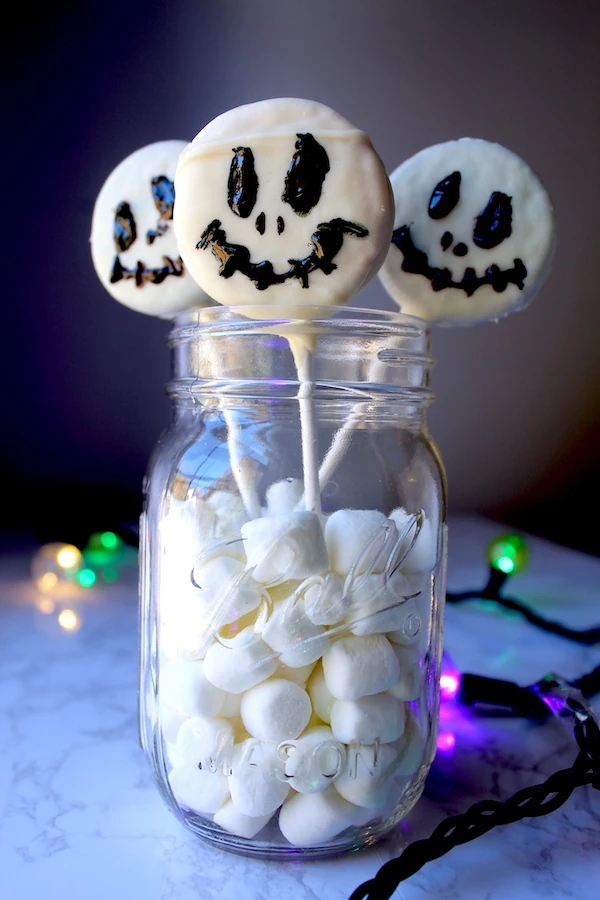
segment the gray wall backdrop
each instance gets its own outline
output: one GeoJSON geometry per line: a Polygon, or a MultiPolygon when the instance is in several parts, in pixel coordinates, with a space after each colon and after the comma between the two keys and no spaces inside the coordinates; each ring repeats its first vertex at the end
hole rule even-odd
{"type": "MultiPolygon", "coordinates": [[[[112,301],[95,278],[87,243],[92,205],[105,177],[123,157],[146,143],[169,138],[191,139],[207,121],[229,107],[272,96],[308,96],[332,106],[369,133],[389,171],[423,146],[468,134],[500,142],[522,155],[542,177],[554,201],[558,225],[558,247],[551,276],[531,307],[496,324],[434,332],[436,402],[429,419],[447,467],[451,511],[479,511],[595,553],[600,553],[600,528],[582,523],[589,513],[596,524],[600,481],[600,293],[597,280],[600,256],[599,75],[600,4],[583,0],[427,0],[302,0],[131,2],[125,5],[107,2],[54,4],[36,17],[18,10],[6,42],[2,102],[9,141],[5,146],[4,188],[17,196],[3,212],[6,240],[3,353],[6,414],[1,456],[7,493],[1,524],[33,526],[45,539],[75,537],[75,529],[101,527],[137,515],[141,483],[148,455],[170,412],[163,392],[169,364],[165,343],[167,324],[132,312],[112,301]]],[[[374,281],[353,303],[393,309],[380,284],[374,281]]]]}

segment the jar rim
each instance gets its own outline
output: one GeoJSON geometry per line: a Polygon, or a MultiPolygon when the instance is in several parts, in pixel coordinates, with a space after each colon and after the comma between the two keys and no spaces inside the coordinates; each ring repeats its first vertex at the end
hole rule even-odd
{"type": "Polygon", "coordinates": [[[425,320],[405,313],[344,305],[295,305],[290,312],[298,314],[291,316],[284,306],[257,303],[253,304],[225,306],[215,304],[183,311],[174,320],[167,340],[170,345],[202,336],[231,335],[235,333],[246,334],[285,327],[287,333],[324,334],[350,330],[359,331],[366,336],[385,335],[428,341],[430,334],[430,324],[425,320]],[[288,312],[288,315],[277,315],[278,312],[288,312]]]}

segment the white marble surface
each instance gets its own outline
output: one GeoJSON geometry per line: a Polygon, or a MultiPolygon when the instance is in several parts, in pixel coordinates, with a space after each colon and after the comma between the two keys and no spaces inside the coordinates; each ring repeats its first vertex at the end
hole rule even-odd
{"type": "MultiPolygon", "coordinates": [[[[81,628],[71,633],[61,628],[54,613],[40,611],[28,576],[28,557],[4,555],[0,561],[0,900],[238,900],[343,900],[409,840],[426,836],[444,816],[463,811],[478,798],[503,797],[571,763],[576,753],[570,732],[559,723],[538,725],[503,717],[480,717],[450,705],[444,708],[440,727],[447,750],[454,741],[454,752],[438,753],[421,801],[398,831],[378,848],[331,861],[276,863],[242,859],[205,846],[172,818],[155,789],[137,741],[136,690],[137,662],[137,623],[135,575],[117,587],[90,590],[81,602],[67,604],[80,616],[81,628]]],[[[597,899],[600,885],[600,793],[586,788],[577,790],[565,807],[546,817],[506,826],[451,852],[402,884],[395,896],[407,900],[489,900],[549,898],[597,899]]],[[[551,669],[572,678],[600,663],[600,647],[587,649],[537,631],[512,616],[467,604],[447,610],[446,646],[459,669],[530,683],[551,669]]],[[[600,620],[600,561],[534,540],[529,571],[512,580],[509,591],[549,614],[583,628],[600,620]]],[[[486,578],[485,546],[500,531],[493,523],[457,518],[450,526],[449,589],[460,590],[481,585],[486,578]]]]}

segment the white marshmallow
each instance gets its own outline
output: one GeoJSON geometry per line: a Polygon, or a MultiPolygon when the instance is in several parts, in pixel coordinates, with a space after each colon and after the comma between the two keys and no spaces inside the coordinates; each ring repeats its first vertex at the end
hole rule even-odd
{"type": "Polygon", "coordinates": [[[229,787],[227,777],[220,773],[212,773],[206,770],[202,770],[190,763],[181,763],[174,768],[169,775],[169,782],[174,795],[179,804],[188,808],[197,813],[214,813],[229,799],[229,787]]]}
{"type": "Polygon", "coordinates": [[[283,764],[277,754],[277,745],[270,743],[263,743],[253,737],[235,746],[232,761],[232,773],[229,777],[229,786],[232,802],[236,810],[246,816],[254,817],[270,815],[283,803],[291,788],[283,780],[283,764]]]}
{"type": "Polygon", "coordinates": [[[174,660],[162,665],[159,676],[159,693],[161,704],[171,708],[186,716],[194,716],[211,717],[217,715],[220,711],[224,701],[224,693],[206,677],[204,662],[198,661],[174,660]]]}
{"type": "Polygon", "coordinates": [[[223,718],[239,718],[242,694],[226,693],[222,708],[219,713],[219,716],[223,718]]]}
{"type": "Polygon", "coordinates": [[[389,527],[389,522],[381,512],[374,510],[363,510],[343,509],[335,512],[328,518],[325,528],[325,540],[332,570],[345,577],[356,566],[354,570],[355,576],[367,571],[383,571],[384,564],[377,565],[380,555],[381,544],[389,527]]]}
{"type": "Polygon", "coordinates": [[[407,579],[399,573],[395,573],[388,581],[384,575],[364,575],[357,578],[350,594],[351,604],[346,621],[351,632],[356,635],[366,635],[386,632],[401,628],[407,617],[405,608],[411,589],[407,579]]]}
{"type": "Polygon", "coordinates": [[[326,570],[328,566],[327,552],[319,517],[313,512],[296,512],[285,515],[270,516],[253,520],[245,524],[241,530],[249,567],[256,582],[267,585],[275,585],[290,579],[303,579],[326,570]]]}
{"type": "Polygon", "coordinates": [[[247,816],[239,812],[231,801],[229,801],[214,814],[214,822],[226,831],[232,834],[249,839],[255,837],[264,827],[272,817],[272,812],[263,816],[253,817],[247,816]]]}
{"type": "Polygon", "coordinates": [[[165,742],[173,744],[176,742],[178,730],[184,722],[188,720],[187,716],[163,704],[162,703],[159,714],[161,734],[165,742]]]}
{"type": "Polygon", "coordinates": [[[296,739],[307,726],[311,715],[311,705],[308,693],[295,683],[285,679],[272,678],[249,690],[243,695],[241,705],[241,718],[247,730],[253,737],[266,742],[277,742],[296,739]]]}
{"type": "Polygon", "coordinates": [[[405,730],[405,705],[388,694],[383,693],[350,701],[336,699],[331,710],[331,728],[334,735],[340,742],[349,743],[356,741],[365,744],[388,743],[397,740],[405,730]]]}
{"type": "Polygon", "coordinates": [[[169,764],[172,768],[175,768],[182,763],[177,747],[175,743],[169,743],[165,742],[164,746],[167,760],[169,764]]]}
{"type": "Polygon", "coordinates": [[[335,699],[329,690],[326,683],[322,666],[319,665],[309,680],[306,688],[310,698],[314,712],[324,723],[330,723],[331,710],[335,699]]]}
{"type": "Polygon", "coordinates": [[[312,663],[310,664],[295,668],[284,665],[280,665],[274,674],[274,678],[281,678],[289,680],[304,688],[316,665],[316,663],[312,663]]]}
{"type": "Polygon", "coordinates": [[[231,722],[226,719],[220,718],[209,719],[196,717],[187,720],[181,727],[177,736],[177,751],[182,762],[198,766],[213,772],[230,759],[234,744],[234,728],[231,722]]]}
{"type": "Polygon", "coordinates": [[[315,728],[310,728],[298,739],[280,744],[278,749],[279,755],[285,754],[284,770],[290,787],[301,793],[313,793],[325,790],[344,769],[346,765],[346,749],[334,736],[330,728],[320,726],[315,728]]]}
{"type": "Polygon", "coordinates": [[[293,478],[288,478],[271,485],[266,492],[267,515],[272,516],[277,515],[281,515],[293,512],[303,495],[304,491],[303,481],[293,478]]]}
{"type": "Polygon", "coordinates": [[[391,645],[383,635],[376,634],[362,637],[355,636],[343,638],[335,642],[323,657],[323,669],[327,686],[332,695],[337,699],[346,700],[353,700],[363,696],[381,693],[397,682],[400,674],[399,662],[391,645]]]}
{"type": "Polygon", "coordinates": [[[304,602],[292,596],[276,604],[261,634],[262,638],[271,648],[279,653],[282,664],[292,667],[302,667],[314,663],[323,655],[329,644],[329,638],[323,626],[313,624],[306,614],[304,602]]]}
{"type": "Polygon", "coordinates": [[[344,590],[344,580],[334,572],[330,572],[322,576],[314,576],[305,582],[299,592],[304,599],[307,617],[315,624],[324,625],[335,625],[343,620],[350,606],[350,599],[344,590]]]}
{"type": "Polygon", "coordinates": [[[293,845],[299,847],[317,846],[335,837],[353,824],[356,816],[356,811],[352,804],[346,801],[331,786],[322,792],[310,794],[294,793],[283,805],[279,815],[279,827],[284,837],[293,845]]]}
{"type": "Polygon", "coordinates": [[[231,623],[257,608],[260,604],[263,596],[261,589],[247,576],[244,563],[229,556],[219,556],[211,559],[202,565],[194,567],[193,576],[199,592],[199,601],[204,607],[211,632],[218,630],[222,625],[231,623]]]}
{"type": "Polygon", "coordinates": [[[209,647],[204,662],[204,671],[207,679],[214,685],[222,690],[230,693],[239,694],[253,687],[273,674],[278,666],[278,659],[269,646],[254,632],[253,628],[249,626],[224,644],[217,642],[209,647]]]}
{"type": "Polygon", "coordinates": [[[393,744],[370,745],[358,744],[348,748],[348,765],[346,770],[334,783],[333,788],[348,802],[371,809],[377,809],[400,795],[401,789],[394,779],[395,769],[398,762],[398,754],[393,744]]]}
{"type": "MultiPolygon", "coordinates": [[[[423,516],[419,533],[412,548],[401,566],[402,573],[409,574],[429,573],[435,568],[437,557],[437,535],[432,523],[429,519],[423,516]]],[[[391,512],[389,518],[395,523],[400,533],[414,516],[401,507],[400,507],[391,512]]]]}
{"type": "Polygon", "coordinates": [[[410,701],[418,699],[421,691],[423,680],[423,672],[420,665],[418,647],[392,645],[399,664],[399,679],[387,689],[388,693],[399,700],[410,701]]]}
{"type": "Polygon", "coordinates": [[[413,714],[408,714],[404,735],[396,742],[395,746],[398,752],[398,761],[395,770],[396,777],[403,776],[407,777],[413,775],[422,764],[426,763],[425,754],[426,742],[418,722],[413,714]]]}
{"type": "Polygon", "coordinates": [[[216,517],[215,535],[219,536],[235,535],[239,533],[243,525],[248,519],[242,498],[237,494],[224,491],[215,491],[207,498],[207,502],[213,507],[216,517]]]}

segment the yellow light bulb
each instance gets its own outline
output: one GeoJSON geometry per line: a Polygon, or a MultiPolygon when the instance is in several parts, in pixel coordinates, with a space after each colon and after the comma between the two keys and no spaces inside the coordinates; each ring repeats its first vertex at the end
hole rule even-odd
{"type": "Polygon", "coordinates": [[[44,614],[48,615],[54,613],[56,606],[55,602],[49,597],[41,596],[36,599],[36,606],[38,610],[44,614]]]}
{"type": "Polygon", "coordinates": [[[43,593],[49,593],[58,584],[58,576],[53,572],[46,572],[37,579],[36,584],[39,590],[43,593]]]}
{"type": "Polygon", "coordinates": [[[63,609],[58,616],[58,624],[64,629],[68,631],[74,631],[78,629],[81,623],[79,617],[75,611],[70,609],[63,609]]]}
{"type": "Polygon", "coordinates": [[[72,545],[67,544],[62,547],[57,554],[56,559],[58,565],[64,569],[71,569],[78,565],[82,559],[82,555],[78,548],[72,545]]]}

